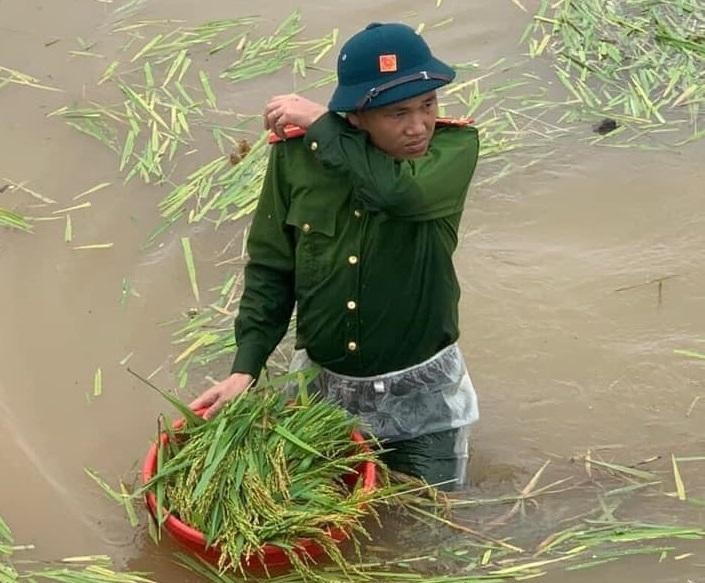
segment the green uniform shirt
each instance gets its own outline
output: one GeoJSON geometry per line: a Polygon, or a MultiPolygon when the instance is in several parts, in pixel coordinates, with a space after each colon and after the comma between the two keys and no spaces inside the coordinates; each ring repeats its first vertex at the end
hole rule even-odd
{"type": "Polygon", "coordinates": [[[245,286],[234,328],[238,347],[232,371],[258,375],[266,360],[286,332],[293,308],[297,307],[297,348],[305,348],[313,361],[341,375],[373,376],[419,364],[457,339],[459,287],[452,262],[462,210],[478,154],[478,137],[475,127],[437,126],[427,154],[420,159],[397,161],[371,144],[366,133],[356,130],[337,114],[330,113],[313,123],[303,139],[290,139],[273,146],[261,197],[254,217],[248,241],[249,261],[245,269],[245,286]]]}

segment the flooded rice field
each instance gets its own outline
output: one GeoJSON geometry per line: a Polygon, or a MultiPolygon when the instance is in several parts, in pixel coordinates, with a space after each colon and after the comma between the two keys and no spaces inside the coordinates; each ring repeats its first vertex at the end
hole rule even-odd
{"type": "MultiPolygon", "coordinates": [[[[179,0],[0,0],[0,79],[15,79],[0,85],[0,207],[28,217],[32,232],[0,227],[0,431],[0,511],[18,542],[36,545],[27,555],[42,560],[72,555],[109,554],[120,568],[150,572],[157,581],[200,580],[173,563],[173,544],[153,545],[144,522],[136,531],[84,470],[91,467],[112,484],[133,484],[165,401],[126,373],[126,364],[186,399],[229,371],[229,355],[184,372],[188,343],[175,344],[185,323],[215,303],[220,309],[215,331],[225,338],[237,302],[220,302],[239,287],[222,283],[242,270],[247,219],[185,221],[189,208],[166,230],[159,203],[193,171],[219,155],[218,132],[256,143],[259,113],[269,95],[297,90],[325,102],[332,86],[306,87],[327,74],[313,68],[304,79],[292,61],[271,73],[242,81],[218,77],[235,58],[236,41],[211,55],[195,46],[192,67],[206,72],[206,84],[193,75],[187,90],[218,95],[161,176],[127,176],[131,163],[119,170],[123,141],[111,148],[76,129],[66,108],[108,107],[125,100],[110,70],[112,62],[125,79],[143,72],[139,52],[154,35],[215,20],[259,15],[258,34],[269,34],[296,9],[300,9],[303,39],[325,39],[335,27],[343,40],[371,21],[403,21],[420,28],[438,56],[461,65],[461,82],[481,78],[465,89],[486,92],[486,100],[472,112],[479,124],[500,116],[511,121],[487,130],[485,151],[470,191],[455,261],[462,288],[460,341],[480,398],[481,418],[474,428],[471,486],[457,520],[466,527],[530,550],[583,517],[701,528],[705,522],[705,416],[705,362],[676,351],[705,352],[705,141],[686,139],[700,128],[676,107],[663,108],[675,133],[637,130],[595,143],[594,119],[560,118],[566,99],[547,52],[532,60],[521,38],[541,3],[506,0],[362,0],[355,3],[267,0],[258,3],[179,0]],[[189,242],[196,274],[191,278],[185,262],[184,240],[189,242]],[[520,110],[522,95],[534,95],[534,109],[520,110]]],[[[542,581],[705,581],[702,539],[659,542],[672,550],[629,557],[593,569],[566,571],[560,563],[546,566],[542,581]]],[[[450,114],[470,113],[471,92],[440,94],[450,114]]],[[[403,535],[404,551],[430,553],[426,529],[403,535]]],[[[339,44],[324,55],[325,40],[306,58],[329,70],[339,44]]],[[[400,543],[383,531],[375,544],[400,543]]],[[[226,155],[234,146],[221,136],[226,155]]]]}

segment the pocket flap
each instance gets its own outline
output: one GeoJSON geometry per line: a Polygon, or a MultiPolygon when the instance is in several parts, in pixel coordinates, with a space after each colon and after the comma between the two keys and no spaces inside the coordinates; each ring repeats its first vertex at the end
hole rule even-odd
{"type": "Polygon", "coordinates": [[[299,201],[295,201],[290,207],[286,217],[286,224],[296,227],[301,230],[303,234],[314,233],[320,233],[330,237],[335,236],[336,224],[336,213],[333,209],[317,208],[303,204],[299,201]]]}

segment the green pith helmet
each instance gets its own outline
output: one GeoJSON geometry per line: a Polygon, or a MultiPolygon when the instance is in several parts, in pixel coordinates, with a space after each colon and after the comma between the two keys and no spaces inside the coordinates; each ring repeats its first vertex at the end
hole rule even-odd
{"type": "Polygon", "coordinates": [[[408,99],[436,89],[451,82],[455,76],[455,71],[449,66],[434,57],[425,41],[409,26],[397,23],[382,24],[373,23],[349,39],[341,49],[337,64],[338,84],[329,104],[330,111],[349,112],[380,107],[408,99]]]}

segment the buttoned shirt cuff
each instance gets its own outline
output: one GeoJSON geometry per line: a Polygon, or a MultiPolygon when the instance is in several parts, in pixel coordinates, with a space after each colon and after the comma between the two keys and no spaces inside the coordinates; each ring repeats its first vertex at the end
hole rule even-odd
{"type": "Polygon", "coordinates": [[[258,377],[269,355],[268,351],[264,348],[255,344],[246,344],[238,347],[233,364],[231,369],[231,373],[247,373],[254,377],[258,377]]]}
{"type": "Polygon", "coordinates": [[[317,119],[307,130],[304,140],[304,145],[319,158],[328,150],[328,144],[338,138],[342,132],[350,129],[348,122],[338,114],[333,112],[328,112],[317,119]]]}

